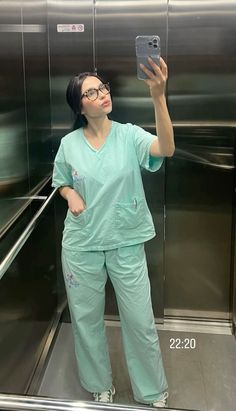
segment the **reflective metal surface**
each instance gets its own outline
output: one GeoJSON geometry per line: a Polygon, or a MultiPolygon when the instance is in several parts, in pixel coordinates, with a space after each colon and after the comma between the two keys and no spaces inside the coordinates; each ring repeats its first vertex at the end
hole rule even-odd
{"type": "MultiPolygon", "coordinates": [[[[6,256],[10,249],[14,246],[2,266],[5,272],[0,281],[0,392],[23,394],[27,392],[44,349],[51,327],[53,318],[57,308],[59,297],[57,290],[56,251],[54,216],[54,207],[50,198],[43,204],[44,211],[37,212],[40,205],[37,200],[32,202],[30,207],[22,214],[21,219],[17,221],[1,242],[0,257],[6,256]],[[21,240],[17,242],[18,248],[14,244],[17,238],[23,233],[21,240]]],[[[42,196],[46,196],[46,189],[43,190],[42,196]]]]}
{"type": "MultiPolygon", "coordinates": [[[[0,206],[1,204],[1,198],[4,198],[9,187],[19,184],[19,193],[22,194],[27,190],[27,172],[26,129],[25,102],[24,81],[24,74],[22,61],[23,57],[22,42],[22,34],[19,32],[11,32],[7,33],[1,33],[0,40],[1,73],[0,90],[1,97],[0,102],[0,206]],[[14,68],[14,75],[11,74],[14,68]]],[[[0,2],[0,25],[7,23],[15,25],[21,25],[22,21],[20,2],[0,2]]],[[[7,221],[8,215],[2,217],[0,212],[0,225],[7,221]]]]}
{"type": "Polygon", "coordinates": [[[147,86],[143,81],[137,80],[137,72],[135,50],[135,37],[142,34],[149,35],[157,34],[161,40],[161,54],[166,60],[167,52],[167,0],[149,1],[148,2],[141,0],[132,1],[102,0],[104,1],[96,0],[96,67],[99,73],[108,78],[111,83],[114,100],[112,116],[115,119],[123,123],[128,122],[139,124],[151,124],[154,126],[154,117],[153,106],[147,86]]]}
{"type": "MultiPolygon", "coordinates": [[[[30,230],[26,231],[18,250],[19,254],[11,253],[6,256],[12,246],[17,240],[35,213],[36,206],[31,194],[35,194],[45,182],[45,177],[50,173],[52,160],[50,137],[49,76],[46,0],[35,1],[0,1],[0,55],[1,59],[0,98],[0,230],[1,234],[0,257],[6,258],[2,265],[0,289],[0,391],[20,393],[26,392],[45,343],[56,304],[56,294],[54,290],[56,282],[55,273],[54,226],[51,211],[33,234],[30,240],[26,241],[30,230]],[[47,241],[43,238],[47,231],[47,241]],[[24,248],[19,252],[24,242],[24,248]]],[[[38,197],[36,203],[40,205],[38,197]]]]}
{"type": "Polygon", "coordinates": [[[31,189],[47,175],[51,172],[52,153],[51,152],[51,116],[50,109],[49,68],[48,45],[47,18],[47,0],[24,0],[21,2],[22,10],[22,17],[23,61],[25,81],[25,96],[27,128],[27,147],[29,182],[29,188],[31,189]]]}
{"type": "Polygon", "coordinates": [[[236,235],[235,237],[236,231],[236,216],[235,212],[236,208],[236,194],[235,179],[234,181],[234,187],[233,202],[234,206],[233,217],[233,229],[232,236],[233,242],[232,253],[234,253],[232,256],[232,269],[233,273],[230,286],[231,290],[230,306],[231,314],[231,318],[233,326],[233,332],[236,339],[236,235]]]}
{"type": "Polygon", "coordinates": [[[74,119],[65,98],[66,89],[69,81],[73,76],[83,71],[93,71],[93,0],[77,1],[60,1],[47,0],[48,10],[48,24],[50,44],[49,52],[50,54],[50,73],[51,95],[52,133],[54,138],[55,148],[56,152],[61,137],[66,134],[71,127],[74,119]],[[84,32],[57,32],[57,24],[84,24],[84,32]]]}
{"type": "Polygon", "coordinates": [[[38,194],[51,178],[51,176],[45,178],[30,191],[27,196],[23,195],[24,196],[10,197],[6,197],[1,200],[2,204],[1,212],[1,216],[4,216],[4,211],[8,218],[3,218],[3,221],[5,220],[5,224],[3,223],[0,228],[0,241],[15,222],[19,219],[21,215],[24,211],[34,199],[41,201],[47,199],[42,196],[38,195],[38,194]],[[13,202],[15,211],[10,218],[9,216],[9,209],[12,205],[13,202]]]}
{"type": "Polygon", "coordinates": [[[235,157],[235,92],[236,88],[235,73],[236,63],[234,49],[236,4],[232,1],[193,1],[188,2],[171,0],[168,5],[168,64],[169,68],[168,99],[172,121],[179,126],[175,133],[177,149],[173,159],[168,160],[167,169],[166,201],[167,213],[167,238],[165,259],[166,263],[165,314],[170,316],[230,320],[232,308],[230,302],[232,295],[231,243],[233,236],[232,217],[235,157]],[[190,126],[186,131],[181,130],[181,125],[190,126]]]}
{"type": "Polygon", "coordinates": [[[169,0],[168,5],[168,60],[169,72],[168,99],[172,121],[194,121],[199,120],[235,122],[236,89],[235,74],[236,67],[235,48],[235,40],[236,29],[235,25],[236,11],[235,0],[210,0],[206,1],[202,0],[187,1],[169,0]]]}
{"type": "Polygon", "coordinates": [[[57,189],[54,189],[50,195],[46,200],[42,206],[35,215],[19,238],[18,238],[16,242],[0,264],[0,281],[3,276],[16,257],[23,246],[35,228],[38,223],[40,218],[41,218],[43,213],[48,206],[52,201],[54,198],[57,191],[57,189]]]}
{"type": "MultiPolygon", "coordinates": [[[[118,404],[100,403],[78,401],[66,400],[59,400],[41,397],[42,398],[33,397],[23,398],[19,396],[7,395],[0,394],[0,406],[1,410],[7,410],[11,411],[20,410],[29,410],[46,411],[50,410],[61,411],[71,411],[76,409],[81,411],[86,410],[104,410],[131,411],[136,409],[141,410],[146,410],[155,409],[151,407],[139,406],[133,406],[118,404]]],[[[168,408],[171,410],[175,410],[175,408],[168,408]]]]}
{"type": "Polygon", "coordinates": [[[48,47],[46,25],[47,18],[46,11],[46,0],[36,1],[15,1],[11,0],[7,2],[0,2],[0,43],[1,71],[0,92],[1,96],[0,107],[0,230],[6,225],[17,215],[20,208],[24,208],[26,202],[24,198],[44,177],[50,173],[52,159],[50,145],[50,121],[49,86],[48,47]]]}
{"type": "Polygon", "coordinates": [[[234,159],[235,133],[234,129],[220,128],[194,128],[190,127],[176,130],[175,136],[177,148],[174,159],[169,159],[167,167],[166,202],[167,211],[166,228],[165,266],[166,270],[165,297],[165,315],[170,316],[230,320],[231,266],[232,219],[232,201],[234,181],[234,159]]]}
{"type": "MultiPolygon", "coordinates": [[[[15,1],[0,2],[0,55],[1,59],[0,98],[0,227],[1,235],[0,254],[1,258],[6,256],[12,244],[17,240],[34,213],[35,207],[33,200],[28,198],[31,193],[35,193],[50,171],[50,124],[48,55],[46,24],[46,0],[36,1],[15,1]],[[31,205],[26,209],[31,201],[31,205]]],[[[20,393],[26,392],[43,347],[55,306],[56,299],[53,290],[55,283],[55,255],[52,249],[49,255],[45,252],[46,243],[43,232],[47,229],[47,241],[53,241],[54,231],[50,214],[31,237],[32,245],[27,242],[16,258],[5,265],[8,269],[0,283],[0,391],[20,393]]]]}

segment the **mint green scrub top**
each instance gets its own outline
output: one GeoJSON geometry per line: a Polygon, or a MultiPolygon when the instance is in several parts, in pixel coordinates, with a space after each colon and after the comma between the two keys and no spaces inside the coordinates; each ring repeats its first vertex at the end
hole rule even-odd
{"type": "Polygon", "coordinates": [[[149,150],[152,143],[157,137],[137,126],[129,123],[123,124],[112,121],[111,129],[103,145],[98,149],[93,148],[84,135],[82,128],[74,131],[63,137],[54,162],[53,178],[52,187],[70,186],[82,197],[86,205],[86,209],[78,216],[74,216],[69,209],[64,224],[62,245],[65,249],[88,251],[107,250],[144,242],[153,238],[156,234],[151,214],[147,205],[141,175],[141,167],[153,172],[158,170],[162,165],[163,157],[154,157],[149,154],[149,150]]]}

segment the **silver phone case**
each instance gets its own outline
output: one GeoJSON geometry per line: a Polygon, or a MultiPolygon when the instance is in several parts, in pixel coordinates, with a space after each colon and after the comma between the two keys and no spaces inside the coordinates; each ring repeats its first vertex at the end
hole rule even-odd
{"type": "Polygon", "coordinates": [[[160,40],[159,36],[155,35],[149,35],[145,36],[137,36],[135,40],[136,55],[137,69],[137,75],[138,79],[143,80],[148,78],[148,77],[140,67],[139,65],[140,63],[144,64],[147,68],[153,72],[153,71],[147,59],[148,59],[149,55],[159,67],[160,65],[160,40]]]}

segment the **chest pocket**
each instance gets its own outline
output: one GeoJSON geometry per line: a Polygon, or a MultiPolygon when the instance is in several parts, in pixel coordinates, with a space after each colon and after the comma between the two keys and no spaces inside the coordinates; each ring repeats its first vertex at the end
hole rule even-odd
{"type": "Polygon", "coordinates": [[[139,201],[136,197],[132,202],[127,202],[123,203],[123,202],[116,203],[115,208],[115,221],[116,227],[123,230],[128,229],[136,228],[143,223],[144,214],[144,203],[143,199],[139,199],[139,201]]]}

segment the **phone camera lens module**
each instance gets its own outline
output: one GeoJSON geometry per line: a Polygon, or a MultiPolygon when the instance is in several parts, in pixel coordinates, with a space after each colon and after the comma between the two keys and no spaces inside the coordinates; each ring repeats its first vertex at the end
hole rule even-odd
{"type": "Polygon", "coordinates": [[[152,46],[152,42],[147,43],[151,46],[152,46]]]}
{"type": "Polygon", "coordinates": [[[157,44],[152,45],[155,47],[153,48],[157,48],[157,44]]]}
{"type": "Polygon", "coordinates": [[[153,40],[153,43],[157,43],[157,39],[155,37],[153,40]]]}

